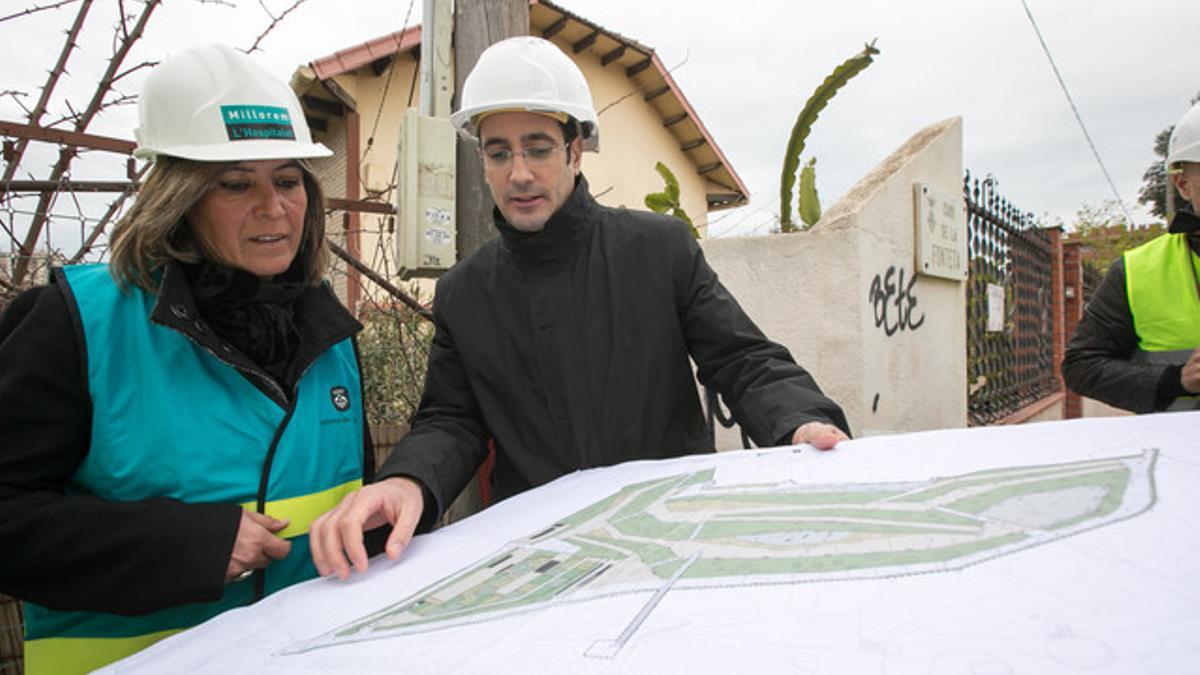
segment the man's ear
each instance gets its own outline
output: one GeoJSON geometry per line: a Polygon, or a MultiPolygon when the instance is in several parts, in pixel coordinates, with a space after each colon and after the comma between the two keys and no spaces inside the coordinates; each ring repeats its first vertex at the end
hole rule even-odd
{"type": "Polygon", "coordinates": [[[582,147],[582,139],[578,136],[569,143],[570,153],[570,162],[574,175],[578,175],[581,170],[581,164],[583,148],[582,147]]]}

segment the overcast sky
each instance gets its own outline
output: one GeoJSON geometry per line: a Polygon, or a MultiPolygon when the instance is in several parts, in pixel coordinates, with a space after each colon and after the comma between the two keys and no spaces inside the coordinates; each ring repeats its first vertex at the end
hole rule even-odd
{"type": "MultiPolygon", "coordinates": [[[[1067,103],[1020,0],[844,0],[840,1],[558,0],[564,8],[655,49],[751,193],[751,207],[715,214],[709,233],[716,236],[764,233],[778,210],[778,176],[790,127],[811,91],[837,64],[877,38],[878,60],[838,94],[814,126],[804,157],[817,156],[818,186],[826,208],[912,134],[931,123],[953,116],[964,118],[964,166],[977,175],[992,174],[1010,201],[1050,223],[1069,220],[1083,204],[1097,205],[1115,198],[1067,103]]],[[[1123,201],[1139,224],[1151,218],[1136,201],[1143,171],[1153,162],[1154,134],[1177,121],[1200,90],[1200,4],[1193,0],[1026,0],[1123,201]]],[[[420,21],[421,1],[394,0],[307,0],[264,41],[260,57],[272,71],[285,78],[298,65],[389,32],[420,21]]],[[[189,0],[169,0],[154,15],[129,64],[159,59],[186,46],[215,40],[247,48],[271,21],[258,2],[242,0],[237,8],[189,0]]],[[[32,106],[78,6],[0,22],[1,91],[23,91],[25,105],[32,106]]],[[[60,90],[82,109],[111,49],[115,2],[97,2],[60,90]]],[[[130,106],[99,118],[90,131],[131,139],[136,112],[130,106]]],[[[124,171],[114,156],[80,165],[76,178],[113,179],[124,171]]],[[[22,121],[26,116],[11,95],[0,97],[0,119],[22,121]]],[[[42,179],[53,157],[48,152],[43,163],[24,163],[42,179]]],[[[120,85],[121,92],[136,93],[139,72],[120,85]]],[[[263,0],[280,12],[291,0],[263,0]]],[[[34,3],[4,2],[11,10],[34,3]]],[[[51,108],[64,111],[60,96],[51,108]]]]}

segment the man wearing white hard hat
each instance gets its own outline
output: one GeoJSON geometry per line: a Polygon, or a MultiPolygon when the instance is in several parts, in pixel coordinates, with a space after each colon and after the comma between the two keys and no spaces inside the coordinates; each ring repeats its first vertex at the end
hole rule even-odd
{"type": "Polygon", "coordinates": [[[216,45],[183,51],[154,68],[141,89],[136,156],[155,162],[133,205],[109,235],[109,262],[57,269],[54,282],[18,296],[0,318],[0,592],[24,600],[26,673],[86,673],[167,636],[316,574],[307,545],[308,523],[368,478],[373,469],[354,336],[362,327],[339,303],[323,281],[327,260],[321,190],[304,160],[332,154],[311,138],[295,93],[240,52],[216,45]]]}
{"type": "Polygon", "coordinates": [[[1136,413],[1200,409],[1200,219],[1194,210],[1200,202],[1200,104],[1196,104],[1181,118],[1170,136],[1166,162],[1168,175],[1187,204],[1173,215],[1168,233],[1127,252],[1112,265],[1086,309],[1082,319],[1068,345],[1063,364],[1064,381],[1072,391],[1136,413]]]}
{"type": "Polygon", "coordinates": [[[386,552],[395,559],[415,531],[429,527],[462,489],[484,459],[487,439],[496,441],[492,491],[500,499],[579,469],[713,451],[688,357],[695,361],[700,381],[719,390],[740,424],[760,446],[809,442],[825,450],[849,436],[845,417],[783,347],[766,339],[717,279],[687,227],[680,220],[647,212],[603,207],[594,200],[581,173],[581,152],[599,149],[600,127],[584,75],[557,46],[540,38],[516,37],[489,46],[467,78],[452,122],[478,145],[495,209],[492,215],[500,235],[440,278],[434,301],[435,332],[424,394],[410,432],[397,446],[380,472],[384,479],[346,498],[338,508],[313,523],[312,549],[319,572],[344,577],[367,566],[362,530],[392,524],[386,552]]]}

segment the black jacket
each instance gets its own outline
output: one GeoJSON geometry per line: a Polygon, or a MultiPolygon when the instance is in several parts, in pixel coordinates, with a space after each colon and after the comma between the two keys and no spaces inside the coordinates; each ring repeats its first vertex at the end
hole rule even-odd
{"type": "MultiPolygon", "coordinates": [[[[1086,307],[1082,318],[1066,347],[1062,368],[1065,384],[1071,391],[1129,411],[1144,413],[1164,410],[1176,397],[1188,395],[1180,383],[1180,367],[1136,362],[1131,360],[1137,350],[1138,341],[1126,290],[1124,259],[1120,258],[1112,264],[1086,307]]],[[[1200,218],[1190,211],[1179,211],[1172,221],[1170,232],[1188,232],[1191,248],[1200,255],[1200,218]]]]}
{"type": "Polygon", "coordinates": [[[662,458],[713,451],[688,356],[695,360],[699,380],[718,389],[740,424],[759,446],[787,441],[798,426],[809,421],[830,422],[849,432],[845,417],[782,346],[767,340],[718,280],[686,226],[677,219],[639,211],[602,207],[592,199],[581,176],[570,198],[537,234],[517,231],[494,213],[501,234],[440,278],[434,300],[435,332],[424,393],[411,430],[380,469],[379,476],[408,475],[428,489],[424,524],[443,511],[471,478],[483,458],[486,439],[495,438],[497,454],[493,480],[498,499],[541,484],[572,471],[638,459],[662,458]]]}
{"type": "MultiPolygon", "coordinates": [[[[191,602],[214,601],[221,597],[227,565],[240,520],[241,507],[236,504],[190,504],[162,497],[138,502],[112,502],[88,495],[64,495],[64,488],[89,449],[92,410],[83,362],[84,345],[76,309],[56,283],[22,293],[0,316],[0,592],[52,608],[138,614],[191,602]]],[[[164,275],[152,319],[179,331],[218,357],[238,367],[253,384],[286,408],[288,396],[270,376],[235,350],[222,349],[223,341],[201,322],[185,278],[178,266],[169,265],[164,275]]],[[[296,324],[301,335],[293,366],[298,374],[330,345],[356,333],[361,328],[326,288],[312,287],[296,301],[296,324]]],[[[369,474],[374,465],[367,433],[363,462],[369,474]]]]}

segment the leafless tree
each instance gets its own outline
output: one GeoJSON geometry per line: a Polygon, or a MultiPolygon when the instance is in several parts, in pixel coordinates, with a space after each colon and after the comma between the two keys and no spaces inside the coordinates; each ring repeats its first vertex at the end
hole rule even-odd
{"type": "MultiPolygon", "coordinates": [[[[116,89],[120,82],[135,72],[157,65],[155,61],[143,61],[129,66],[126,61],[133,47],[145,33],[149,19],[162,4],[162,0],[117,0],[117,17],[112,26],[112,52],[107,58],[107,66],[85,106],[77,107],[69,99],[58,103],[59,111],[51,111],[51,102],[71,60],[79,57],[81,32],[96,23],[88,20],[95,0],[63,0],[33,4],[20,11],[0,17],[0,21],[15,20],[37,13],[75,6],[75,16],[65,35],[58,57],[50,68],[36,100],[31,107],[28,93],[14,89],[0,90],[0,97],[12,98],[25,113],[24,126],[35,129],[59,129],[82,134],[102,111],[136,102],[136,96],[116,89]]],[[[55,191],[36,192],[37,204],[33,209],[24,208],[19,211],[31,219],[19,235],[14,224],[0,217],[0,226],[14,247],[1,293],[11,293],[31,284],[38,246],[45,244],[55,191]]],[[[0,178],[0,209],[7,207],[10,215],[15,212],[14,199],[22,197],[8,187],[19,174],[26,175],[23,164],[31,143],[43,142],[26,135],[4,145],[5,168],[0,178]]],[[[82,240],[79,249],[69,257],[60,253],[58,257],[77,262],[91,251],[136,188],[136,181],[146,171],[143,167],[132,180],[129,189],[118,195],[82,240]]],[[[53,186],[64,183],[80,154],[81,146],[59,145],[57,158],[49,172],[37,177],[36,184],[53,186]]],[[[268,24],[246,52],[258,50],[264,39],[280,26],[286,17],[307,0],[297,0],[281,12],[276,13],[260,0],[259,5],[268,18],[268,24]]],[[[229,0],[191,0],[199,4],[233,8],[237,4],[229,0]]],[[[88,220],[80,214],[80,223],[88,220]]]]}

